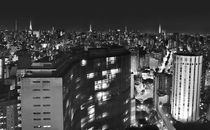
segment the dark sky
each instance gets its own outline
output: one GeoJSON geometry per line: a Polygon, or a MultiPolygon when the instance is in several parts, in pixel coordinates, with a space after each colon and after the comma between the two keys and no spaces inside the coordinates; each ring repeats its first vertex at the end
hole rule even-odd
{"type": "Polygon", "coordinates": [[[92,24],[93,28],[100,30],[105,30],[119,28],[124,28],[125,25],[130,29],[137,29],[141,31],[157,31],[159,22],[168,32],[204,32],[202,33],[210,32],[210,2],[199,0],[195,1],[191,0],[126,0],[55,0],[5,0],[0,2],[0,24],[5,26],[9,28],[14,27],[15,20],[17,19],[20,27],[27,27],[30,19],[32,19],[34,29],[45,28],[49,28],[52,26],[63,28],[70,30],[74,29],[79,29],[88,30],[89,24],[92,24]]]}

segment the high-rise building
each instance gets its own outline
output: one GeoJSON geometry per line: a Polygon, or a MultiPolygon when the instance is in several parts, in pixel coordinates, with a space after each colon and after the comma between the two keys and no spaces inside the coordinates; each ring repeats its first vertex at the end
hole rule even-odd
{"type": "Polygon", "coordinates": [[[206,73],[205,78],[205,86],[210,86],[210,69],[207,69],[205,75],[206,73]]]}
{"type": "Polygon", "coordinates": [[[0,129],[3,130],[18,130],[20,129],[18,125],[18,105],[17,94],[17,90],[11,91],[9,90],[9,86],[3,86],[4,90],[2,89],[1,88],[0,99],[0,129]]]}
{"type": "Polygon", "coordinates": [[[49,63],[42,64],[40,63],[28,70],[28,75],[23,78],[21,89],[21,102],[22,124],[22,130],[44,129],[67,130],[71,129],[76,130],[81,130],[86,129],[90,130],[97,129],[111,129],[120,130],[126,128],[130,123],[130,69],[130,53],[123,49],[91,49],[82,54],[81,57],[74,57],[60,64],[56,67],[49,63]]]}
{"type": "Polygon", "coordinates": [[[173,79],[172,89],[171,102],[171,113],[174,118],[179,121],[184,122],[193,122],[199,119],[199,110],[200,94],[201,82],[202,66],[202,62],[203,58],[201,55],[185,54],[175,54],[174,70],[173,79]]]}
{"type": "Polygon", "coordinates": [[[167,95],[169,96],[171,92],[172,82],[172,75],[162,72],[163,73],[155,73],[155,78],[154,87],[153,91],[154,89],[153,100],[154,98],[154,103],[155,107],[158,107],[159,103],[159,97],[161,97],[167,95]]]}

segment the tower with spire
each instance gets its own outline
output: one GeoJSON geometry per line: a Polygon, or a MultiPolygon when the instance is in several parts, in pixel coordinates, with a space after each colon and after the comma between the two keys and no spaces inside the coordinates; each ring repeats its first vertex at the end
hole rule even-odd
{"type": "Polygon", "coordinates": [[[30,20],[29,30],[33,30],[32,25],[32,21],[30,20]]]}
{"type": "Polygon", "coordinates": [[[89,32],[92,32],[92,28],[91,23],[89,27],[89,32]]]}
{"type": "Polygon", "coordinates": [[[161,25],[160,23],[159,25],[159,33],[161,33],[162,32],[161,25]]]}

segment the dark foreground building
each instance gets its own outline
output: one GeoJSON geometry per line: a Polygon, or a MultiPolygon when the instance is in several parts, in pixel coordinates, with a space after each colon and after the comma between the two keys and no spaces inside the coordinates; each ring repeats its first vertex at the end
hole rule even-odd
{"type": "Polygon", "coordinates": [[[59,60],[60,63],[56,62],[34,63],[30,69],[26,70],[26,76],[22,79],[21,94],[22,128],[24,130],[43,129],[76,130],[103,130],[107,129],[116,130],[120,130],[124,129],[130,125],[130,53],[126,50],[122,48],[117,48],[113,49],[91,49],[88,51],[78,53],[74,52],[72,56],[66,57],[65,61],[59,60]]]}

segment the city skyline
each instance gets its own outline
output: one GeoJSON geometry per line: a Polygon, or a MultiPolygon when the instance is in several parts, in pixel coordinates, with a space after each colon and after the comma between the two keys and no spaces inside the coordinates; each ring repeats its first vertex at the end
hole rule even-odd
{"type": "Polygon", "coordinates": [[[123,30],[126,25],[130,30],[138,30],[144,32],[157,32],[158,25],[161,24],[163,28],[168,32],[178,32],[201,33],[210,33],[210,24],[209,26],[210,18],[207,17],[210,13],[210,9],[207,8],[208,2],[182,1],[140,1],[135,1],[131,2],[118,0],[114,1],[79,1],[71,0],[73,1],[32,1],[28,1],[22,0],[24,1],[13,2],[15,1],[6,1],[2,2],[2,8],[0,9],[0,13],[1,19],[0,24],[10,29],[14,29],[15,22],[17,19],[19,28],[22,29],[27,28],[30,20],[34,21],[33,22],[34,29],[48,29],[54,26],[59,28],[63,28],[67,30],[88,30],[89,24],[93,24],[93,29],[100,30],[104,30],[122,28],[123,30]]]}

